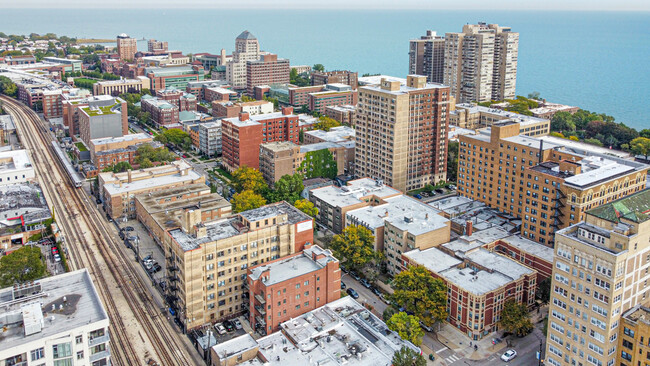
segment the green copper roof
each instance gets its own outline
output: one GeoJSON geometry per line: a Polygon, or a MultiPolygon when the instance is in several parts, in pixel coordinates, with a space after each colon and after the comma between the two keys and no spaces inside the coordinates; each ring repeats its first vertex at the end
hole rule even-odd
{"type": "Polygon", "coordinates": [[[650,218],[650,189],[646,189],[629,196],[620,199],[610,203],[600,206],[588,211],[589,214],[613,222],[619,222],[621,217],[638,223],[646,221],[650,218]]]}

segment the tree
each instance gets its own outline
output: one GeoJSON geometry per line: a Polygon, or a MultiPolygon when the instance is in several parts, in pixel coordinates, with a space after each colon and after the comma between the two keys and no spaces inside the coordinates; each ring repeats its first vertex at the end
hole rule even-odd
{"type": "Polygon", "coordinates": [[[302,174],[296,173],[292,175],[285,175],[281,177],[279,181],[275,183],[274,190],[271,194],[274,202],[281,201],[293,202],[297,201],[300,197],[300,195],[304,188],[302,174]]]}
{"type": "Polygon", "coordinates": [[[406,346],[403,346],[400,350],[394,353],[392,360],[392,366],[426,366],[426,360],[421,354],[406,346]]]}
{"type": "Polygon", "coordinates": [[[381,254],[374,250],[374,243],[375,239],[373,234],[366,227],[358,225],[352,225],[346,227],[341,234],[335,235],[332,239],[330,246],[335,255],[341,262],[341,263],[351,270],[356,271],[363,269],[364,267],[381,258],[381,254]]]}
{"type": "Polygon", "coordinates": [[[319,122],[314,125],[314,129],[324,130],[325,131],[329,131],[331,128],[341,126],[340,122],[332,118],[326,116],[322,116],[319,118],[319,122]]]}
{"type": "Polygon", "coordinates": [[[319,63],[320,64],[317,64],[313,65],[312,69],[315,71],[324,72],[325,70],[324,65],[323,65],[319,63]]]}
{"type": "Polygon", "coordinates": [[[261,207],[266,204],[266,200],[260,195],[256,193],[251,190],[246,190],[235,194],[232,201],[233,210],[235,213],[249,210],[261,207]]]}
{"type": "Polygon", "coordinates": [[[639,132],[639,133],[641,137],[650,138],[650,129],[644,129],[639,132]]]}
{"type": "Polygon", "coordinates": [[[333,154],[327,149],[320,149],[322,150],[310,151],[307,152],[304,159],[299,166],[298,171],[301,172],[306,179],[318,177],[322,177],[332,179],[336,177],[338,172],[337,163],[334,159],[333,154]]]}
{"type": "Polygon", "coordinates": [[[4,94],[11,97],[16,97],[17,93],[17,86],[12,80],[5,76],[0,76],[0,93],[4,94]]]}
{"type": "Polygon", "coordinates": [[[432,326],[437,321],[444,321],[447,317],[447,287],[441,279],[433,277],[429,271],[424,267],[420,266],[410,266],[409,268],[401,272],[395,276],[391,286],[395,289],[392,298],[395,303],[404,307],[406,311],[412,313],[428,326],[432,326]]]}
{"type": "Polygon", "coordinates": [[[528,310],[525,304],[521,304],[513,299],[510,299],[505,302],[502,310],[500,323],[503,329],[516,335],[521,337],[531,332],[533,328],[533,325],[528,315],[528,310]]]}
{"type": "Polygon", "coordinates": [[[236,170],[232,174],[232,178],[231,182],[236,192],[241,192],[246,190],[250,190],[258,194],[264,191],[268,186],[261,173],[257,170],[253,168],[246,166],[242,166],[236,170]]]}
{"type": "Polygon", "coordinates": [[[240,99],[241,102],[251,102],[255,101],[255,99],[245,95],[242,95],[240,99]]]}
{"type": "Polygon", "coordinates": [[[594,145],[603,147],[603,143],[599,140],[595,138],[586,138],[588,139],[584,139],[583,142],[594,145]]]}
{"type": "Polygon", "coordinates": [[[113,172],[118,173],[124,172],[128,170],[132,169],[132,167],[129,162],[123,161],[115,164],[114,167],[113,172]]]}
{"type": "Polygon", "coordinates": [[[420,326],[418,318],[416,316],[410,315],[404,312],[399,312],[391,316],[391,317],[386,323],[389,329],[397,332],[402,339],[409,341],[417,346],[421,345],[424,332],[420,326]]]}
{"type": "MultiPolygon", "coordinates": [[[[177,146],[181,146],[187,137],[189,139],[189,134],[179,129],[173,128],[172,129],[168,129],[164,131],[160,134],[156,136],[155,140],[160,142],[164,144],[170,143],[177,146]]],[[[148,113],[147,111],[143,113],[148,113]]]]}
{"type": "Polygon", "coordinates": [[[542,100],[541,95],[540,97],[540,92],[536,91],[532,91],[534,92],[528,94],[528,98],[531,99],[538,100],[542,100]]]}
{"type": "Polygon", "coordinates": [[[644,156],[647,161],[649,154],[650,156],[650,138],[640,137],[636,137],[638,138],[633,139],[629,144],[631,152],[635,155],[640,155],[644,156]]]}
{"type": "Polygon", "coordinates": [[[16,283],[20,283],[39,279],[43,277],[47,274],[47,268],[43,260],[40,248],[33,246],[25,246],[7,255],[0,258],[0,287],[4,288],[12,285],[16,283]]]}
{"type": "Polygon", "coordinates": [[[299,210],[311,217],[314,218],[318,215],[319,210],[314,205],[312,202],[306,199],[301,199],[296,201],[295,200],[294,206],[299,210]]]}
{"type": "Polygon", "coordinates": [[[538,283],[538,286],[536,294],[536,298],[543,302],[544,303],[548,303],[550,299],[551,285],[551,278],[549,277],[538,283]]]}
{"type": "Polygon", "coordinates": [[[576,131],[576,126],[573,120],[573,116],[568,112],[561,111],[556,113],[551,120],[551,127],[550,125],[552,131],[560,132],[565,131],[576,131]]]}
{"type": "Polygon", "coordinates": [[[448,145],[447,168],[447,181],[452,182],[456,182],[457,180],[458,156],[459,152],[459,141],[449,141],[448,145]]]}

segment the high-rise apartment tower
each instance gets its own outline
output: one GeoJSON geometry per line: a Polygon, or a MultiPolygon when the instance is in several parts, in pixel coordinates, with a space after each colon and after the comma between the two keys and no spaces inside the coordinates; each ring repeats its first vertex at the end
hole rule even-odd
{"type": "Polygon", "coordinates": [[[409,47],[409,74],[423,75],[427,77],[428,82],[443,83],[444,57],[444,38],[436,35],[436,32],[427,29],[426,35],[416,39],[410,40],[409,47]]]}

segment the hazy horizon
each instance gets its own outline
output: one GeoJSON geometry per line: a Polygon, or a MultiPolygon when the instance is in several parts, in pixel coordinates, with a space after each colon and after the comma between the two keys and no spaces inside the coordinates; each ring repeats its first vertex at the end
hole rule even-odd
{"type": "Polygon", "coordinates": [[[260,0],[241,0],[236,3],[222,0],[189,0],[182,2],[175,0],[114,0],[108,5],[105,1],[89,0],[63,0],[57,1],[57,6],[53,8],[51,0],[24,0],[19,2],[14,0],[0,0],[0,8],[25,9],[71,8],[82,9],[137,9],[154,7],[160,9],[214,8],[233,9],[293,9],[316,10],[324,9],[331,10],[397,10],[401,9],[408,10],[420,9],[427,10],[490,10],[501,11],[505,10],[518,11],[526,10],[551,11],[650,11],[650,2],[642,0],[627,0],[617,1],[595,0],[558,0],[532,1],[494,0],[490,2],[479,0],[466,0],[461,3],[437,0],[403,0],[399,1],[377,0],[335,0],[321,1],[277,0],[272,2],[260,0]]]}

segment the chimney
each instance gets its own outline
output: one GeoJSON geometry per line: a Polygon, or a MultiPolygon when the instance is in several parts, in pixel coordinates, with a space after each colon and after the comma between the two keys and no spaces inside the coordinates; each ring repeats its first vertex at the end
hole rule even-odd
{"type": "Polygon", "coordinates": [[[128,183],[132,183],[132,170],[130,169],[129,168],[127,172],[128,178],[128,183]]]}
{"type": "Polygon", "coordinates": [[[247,121],[249,118],[249,113],[245,112],[240,112],[239,115],[239,121],[247,121]]]}
{"type": "Polygon", "coordinates": [[[473,224],[471,220],[467,220],[466,222],[465,235],[470,236],[473,234],[473,224]]]}
{"type": "Polygon", "coordinates": [[[293,112],[293,107],[282,107],[282,114],[285,115],[291,115],[293,112]]]}

